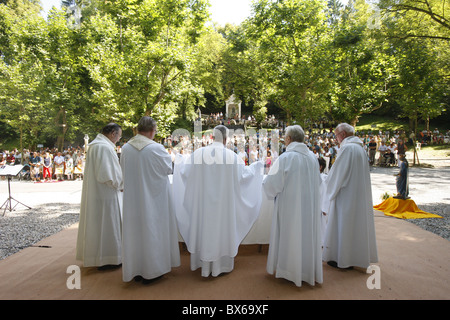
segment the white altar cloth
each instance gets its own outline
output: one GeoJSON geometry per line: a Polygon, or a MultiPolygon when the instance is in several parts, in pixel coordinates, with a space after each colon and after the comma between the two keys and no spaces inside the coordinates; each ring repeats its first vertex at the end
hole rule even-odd
{"type": "MultiPolygon", "coordinates": [[[[262,193],[262,202],[259,216],[252,227],[247,235],[244,239],[241,244],[269,244],[270,238],[270,231],[272,222],[272,218],[274,207],[274,201],[268,200],[263,190],[262,193]]],[[[179,238],[180,242],[184,242],[180,234],[179,233],[179,238]]],[[[173,180],[172,174],[169,177],[171,184],[173,180]]]]}

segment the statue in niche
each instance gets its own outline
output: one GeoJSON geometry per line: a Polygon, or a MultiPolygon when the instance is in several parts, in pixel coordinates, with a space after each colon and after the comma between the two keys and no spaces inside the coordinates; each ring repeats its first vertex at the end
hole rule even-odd
{"type": "Polygon", "coordinates": [[[229,119],[233,119],[235,118],[240,119],[241,117],[241,101],[236,100],[236,98],[233,93],[230,97],[226,102],[226,111],[225,113],[227,118],[229,119]]]}

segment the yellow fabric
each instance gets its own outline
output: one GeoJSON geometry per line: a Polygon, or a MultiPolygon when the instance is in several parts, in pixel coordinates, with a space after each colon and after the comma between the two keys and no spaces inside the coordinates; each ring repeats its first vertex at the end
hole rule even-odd
{"type": "Polygon", "coordinates": [[[391,197],[386,200],[378,205],[373,206],[375,210],[382,211],[386,216],[391,216],[402,219],[409,219],[432,218],[442,218],[441,216],[423,211],[419,209],[413,200],[409,199],[405,200],[397,199],[391,197]]]}

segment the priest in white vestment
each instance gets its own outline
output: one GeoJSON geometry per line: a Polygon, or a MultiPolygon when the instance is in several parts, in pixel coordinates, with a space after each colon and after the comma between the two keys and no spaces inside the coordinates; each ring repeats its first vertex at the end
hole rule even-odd
{"type": "Polygon", "coordinates": [[[275,200],[267,264],[267,272],[281,278],[294,282],[296,286],[301,287],[303,281],[311,285],[323,282],[322,262],[321,219],[320,173],[317,159],[304,143],[304,130],[298,125],[287,127],[285,136],[286,150],[274,163],[263,183],[263,188],[268,198],[275,200]]]}
{"type": "Polygon", "coordinates": [[[174,178],[174,193],[177,198],[176,211],[179,230],[191,255],[191,271],[201,268],[201,275],[205,277],[214,276],[232,271],[234,267],[234,258],[237,254],[239,245],[247,234],[258,217],[262,199],[262,192],[263,166],[262,162],[256,162],[250,166],[246,166],[243,160],[235,153],[225,147],[229,131],[225,126],[219,125],[213,129],[214,143],[206,147],[198,149],[183,161],[176,159],[174,178]]]}
{"type": "Polygon", "coordinates": [[[171,271],[172,267],[180,266],[180,257],[178,241],[178,233],[172,195],[172,190],[168,175],[172,174],[172,158],[162,145],[153,141],[156,130],[156,121],[150,117],[145,116],[139,120],[137,129],[138,133],[123,146],[120,163],[122,168],[124,181],[123,218],[123,281],[142,280],[145,285],[171,271]]]}
{"type": "Polygon", "coordinates": [[[121,126],[111,123],[102,129],[101,133],[88,145],[83,181],[76,253],[77,260],[82,260],[85,267],[97,266],[101,269],[107,269],[111,267],[119,267],[122,262],[121,252],[122,220],[121,212],[122,204],[122,194],[123,186],[122,173],[115,148],[115,144],[120,140],[122,133],[121,126]]]}
{"type": "Polygon", "coordinates": [[[324,245],[323,259],[331,266],[341,268],[357,267],[368,268],[370,264],[378,262],[373,209],[371,182],[368,159],[361,140],[354,133],[354,129],[351,125],[344,123],[336,127],[335,134],[340,146],[337,157],[325,181],[326,189],[323,209],[328,215],[328,222],[324,245]]]}

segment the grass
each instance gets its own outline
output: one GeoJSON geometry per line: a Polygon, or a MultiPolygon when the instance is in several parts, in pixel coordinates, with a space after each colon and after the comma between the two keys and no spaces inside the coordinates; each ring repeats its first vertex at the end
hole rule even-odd
{"type": "MultiPolygon", "coordinates": [[[[392,132],[398,130],[404,130],[405,132],[409,132],[409,119],[397,119],[385,116],[381,116],[368,114],[362,116],[356,126],[356,131],[380,130],[383,132],[389,131],[392,132]]],[[[437,127],[440,132],[445,132],[450,128],[441,126],[443,125],[433,123],[433,120],[430,120],[429,128],[433,131],[437,127]]],[[[418,124],[418,131],[425,130],[425,124],[422,120],[418,124]]]]}
{"type": "Polygon", "coordinates": [[[359,120],[356,126],[356,131],[380,130],[383,132],[390,131],[402,130],[407,131],[409,130],[409,122],[405,120],[398,120],[386,117],[374,115],[363,115],[359,120]]]}
{"type": "Polygon", "coordinates": [[[435,158],[440,159],[449,158],[450,156],[450,145],[446,144],[448,145],[430,145],[421,147],[420,151],[418,151],[419,159],[422,157],[425,158],[435,158]]]}

